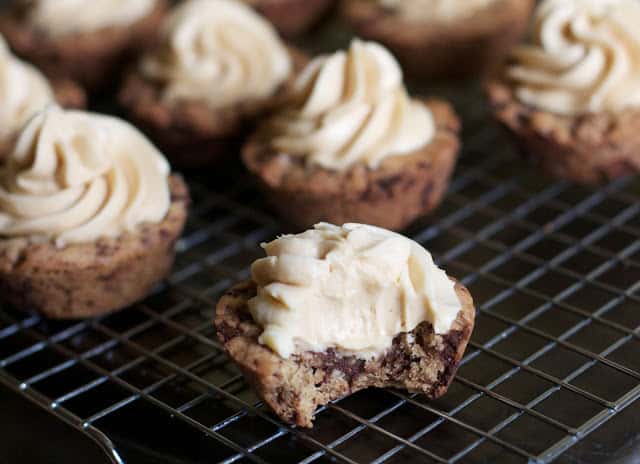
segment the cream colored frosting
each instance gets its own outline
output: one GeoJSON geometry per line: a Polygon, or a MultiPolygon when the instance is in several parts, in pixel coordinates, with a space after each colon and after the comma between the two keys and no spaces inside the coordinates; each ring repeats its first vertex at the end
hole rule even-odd
{"type": "Polygon", "coordinates": [[[314,59],[297,79],[291,103],[267,123],[266,129],[273,134],[272,145],[280,153],[304,158],[306,162],[334,170],[344,170],[357,163],[363,163],[375,169],[386,157],[407,154],[425,146],[431,141],[435,133],[435,125],[431,112],[424,104],[410,99],[403,84],[402,73],[397,62],[385,48],[375,43],[354,40],[348,50],[314,59]]]}
{"type": "Polygon", "coordinates": [[[640,0],[545,0],[538,8],[535,14],[529,43],[518,48],[514,54],[515,64],[508,68],[508,76],[515,84],[516,96],[523,102],[544,110],[564,115],[574,115],[588,112],[619,111],[627,107],[640,105],[640,0]]]}
{"type": "Polygon", "coordinates": [[[18,59],[12,55],[4,39],[0,35],[0,143],[7,143],[34,113],[42,109],[45,105],[54,101],[53,92],[46,78],[34,67],[18,59]]]}
{"type": "Polygon", "coordinates": [[[0,237],[30,237],[55,241],[60,247],[68,243],[89,242],[104,236],[115,237],[126,231],[133,231],[141,223],[158,223],[164,219],[170,206],[170,195],[168,183],[169,167],[165,159],[139,131],[129,124],[116,118],[79,111],[66,111],[52,106],[34,116],[21,133],[4,169],[0,173],[0,237]]]}
{"type": "Polygon", "coordinates": [[[112,26],[127,26],[147,16],[155,6],[158,0],[26,0],[29,8],[28,16],[31,23],[53,35],[62,35],[80,32],[89,32],[112,26]]]}
{"type": "Polygon", "coordinates": [[[236,1],[224,0],[189,0],[176,9],[165,25],[163,43],[160,48],[142,60],[141,70],[144,75],[164,83],[163,98],[168,101],[199,99],[214,107],[223,107],[258,99],[271,97],[290,75],[292,68],[289,52],[280,40],[272,26],[249,7],[236,1]]]}
{"type": "Polygon", "coordinates": [[[417,243],[401,235],[376,227],[358,224],[346,224],[341,227],[321,222],[312,229],[297,235],[285,235],[263,246],[268,256],[254,262],[251,269],[253,279],[258,286],[257,296],[248,301],[252,317],[264,330],[258,341],[285,358],[301,350],[322,351],[332,348],[366,357],[378,355],[390,347],[395,336],[412,330],[423,321],[431,321],[437,334],[447,333],[461,308],[453,283],[444,272],[435,265],[430,254],[417,243]]]}
{"type": "Polygon", "coordinates": [[[410,21],[419,21],[438,22],[449,21],[469,17],[478,11],[487,7],[497,0],[378,0],[380,4],[386,8],[391,9],[397,15],[410,21]]]}

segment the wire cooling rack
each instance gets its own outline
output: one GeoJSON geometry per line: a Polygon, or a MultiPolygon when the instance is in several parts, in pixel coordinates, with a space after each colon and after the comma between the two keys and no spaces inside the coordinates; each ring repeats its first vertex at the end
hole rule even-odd
{"type": "Polygon", "coordinates": [[[465,102],[465,150],[448,195],[434,219],[417,222],[407,233],[433,252],[440,264],[469,287],[478,305],[477,326],[457,377],[446,396],[431,403],[419,395],[393,390],[366,390],[320,409],[314,430],[293,429],[277,420],[258,400],[216,341],[212,320],[217,297],[234,282],[248,277],[248,264],[260,255],[258,244],[288,230],[277,221],[241,172],[236,182],[189,178],[194,202],[184,238],[179,242],[175,270],[167,282],[145,301],[123,312],[81,322],[53,322],[5,308],[0,313],[0,380],[97,440],[116,463],[121,461],[119,450],[153,456],[160,462],[303,462],[502,462],[550,462],[640,397],[640,310],[640,183],[624,179],[597,190],[548,181],[522,163],[497,129],[487,123],[487,117],[475,94],[465,102]]]}
{"type": "Polygon", "coordinates": [[[624,179],[595,190],[546,180],[520,160],[487,115],[477,91],[471,90],[456,97],[465,119],[464,152],[448,195],[434,218],[420,221],[406,232],[433,252],[441,265],[470,288],[478,308],[476,328],[458,374],[447,395],[436,401],[426,401],[422,396],[394,390],[365,390],[320,409],[312,430],[289,427],[270,414],[225,355],[213,331],[215,301],[230,284],[248,277],[248,265],[260,255],[259,243],[289,230],[274,217],[243,173],[225,178],[188,178],[194,202],[172,276],[146,300],[122,312],[80,322],[54,322],[6,308],[0,309],[0,381],[98,441],[114,462],[136,462],[139,455],[153,462],[362,463],[551,462],[640,398],[640,182],[624,179]]]}

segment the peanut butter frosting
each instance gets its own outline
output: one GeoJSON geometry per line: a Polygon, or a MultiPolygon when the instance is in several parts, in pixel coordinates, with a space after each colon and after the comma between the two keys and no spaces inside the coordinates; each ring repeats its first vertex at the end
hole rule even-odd
{"type": "Polygon", "coordinates": [[[497,0],[378,0],[382,6],[391,10],[398,16],[409,21],[444,22],[469,17],[478,11],[487,7],[497,0]]]}
{"type": "Polygon", "coordinates": [[[507,69],[507,76],[514,83],[516,97],[524,103],[537,108],[562,115],[576,115],[589,112],[618,112],[627,107],[640,105],[640,2],[636,0],[545,0],[536,10],[528,43],[516,49],[513,55],[514,64],[507,69]]]}
{"type": "Polygon", "coordinates": [[[265,128],[272,136],[272,147],[280,153],[303,158],[307,164],[314,164],[330,170],[345,170],[358,162],[375,169],[386,157],[408,154],[425,146],[431,141],[435,133],[435,125],[433,117],[426,105],[410,98],[404,85],[401,69],[392,55],[380,44],[355,39],[347,50],[316,58],[305,69],[295,83],[294,94],[289,104],[266,124],[265,128]]]}
{"type": "Polygon", "coordinates": [[[248,301],[251,316],[264,330],[258,341],[285,358],[299,351],[323,351],[332,348],[363,357],[373,357],[382,353],[391,346],[395,335],[413,330],[423,321],[431,322],[437,334],[447,333],[461,308],[453,283],[442,270],[435,265],[430,254],[419,244],[401,235],[376,227],[359,224],[346,224],[342,227],[320,222],[312,229],[297,235],[286,235],[262,245],[268,256],[254,262],[251,268],[252,278],[257,285],[257,296],[248,301]]]}
{"type": "Polygon", "coordinates": [[[112,26],[128,26],[148,15],[156,5],[156,0],[93,0],[89,2],[85,0],[21,0],[26,4],[29,22],[39,28],[52,35],[62,35],[74,33],[89,32],[112,26]]]}
{"type": "Polygon", "coordinates": [[[90,242],[104,236],[113,237],[134,229],[143,222],[158,223],[164,219],[170,206],[170,195],[168,182],[169,166],[165,159],[139,131],[129,124],[116,118],[79,111],[68,111],[52,106],[34,116],[19,135],[14,151],[10,154],[5,167],[0,172],[0,238],[28,237],[37,240],[52,240],[61,247],[69,243],[90,242]]]}
{"type": "Polygon", "coordinates": [[[46,78],[34,67],[18,59],[12,55],[4,39],[0,35],[0,142],[5,142],[11,139],[33,114],[42,109],[45,105],[54,101],[54,94],[46,78]]]}
{"type": "Polygon", "coordinates": [[[163,83],[163,99],[172,102],[183,99],[190,100],[196,99],[204,101],[211,107],[218,108],[271,97],[291,74],[292,65],[289,53],[272,26],[249,7],[237,1],[225,0],[190,0],[176,8],[163,29],[163,45],[142,60],[141,72],[149,78],[163,83]]]}

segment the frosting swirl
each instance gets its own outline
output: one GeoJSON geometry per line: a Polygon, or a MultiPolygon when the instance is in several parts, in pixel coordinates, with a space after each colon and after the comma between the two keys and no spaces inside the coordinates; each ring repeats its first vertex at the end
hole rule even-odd
{"type": "Polygon", "coordinates": [[[28,5],[28,18],[30,23],[52,35],[62,35],[80,32],[91,32],[102,28],[116,26],[127,26],[143,18],[151,12],[156,4],[157,0],[93,0],[89,3],[85,0],[21,0],[28,5]]]}
{"type": "Polygon", "coordinates": [[[292,65],[288,51],[278,37],[272,26],[246,5],[231,0],[189,0],[177,8],[165,25],[161,47],[143,59],[141,63],[141,72],[147,77],[164,83],[163,98],[171,102],[182,99],[202,99],[210,106],[218,108],[272,96],[290,75],[292,65]]]}
{"type": "Polygon", "coordinates": [[[55,240],[59,247],[68,243],[89,242],[103,236],[117,236],[145,222],[157,223],[163,220],[170,206],[170,196],[168,183],[169,167],[166,161],[144,136],[129,124],[116,118],[78,111],[64,111],[57,107],[49,107],[32,118],[22,132],[4,168],[0,173],[0,237],[31,237],[55,240]]]}
{"type": "Polygon", "coordinates": [[[35,112],[41,110],[45,105],[54,101],[53,91],[45,77],[34,67],[14,57],[9,50],[4,39],[0,35],[0,102],[0,142],[6,142],[18,131],[35,112]]]}
{"type": "Polygon", "coordinates": [[[400,333],[411,331],[424,320],[432,323],[436,334],[448,333],[461,307],[453,282],[435,265],[430,254],[419,244],[401,235],[376,227],[358,224],[346,224],[341,227],[321,222],[303,234],[283,236],[263,246],[268,256],[254,262],[251,269],[252,277],[258,288],[256,296],[247,302],[253,318],[264,330],[258,342],[267,345],[285,359],[298,350],[324,351],[331,347],[366,357],[378,355],[391,346],[394,337],[400,333]]]}
{"type": "Polygon", "coordinates": [[[640,105],[640,3],[636,0],[545,0],[538,8],[535,14],[529,44],[517,48],[513,56],[515,63],[507,69],[507,76],[515,84],[515,94],[520,101],[538,108],[563,115],[574,115],[588,112],[619,111],[627,107],[640,105]]]}
{"type": "Polygon", "coordinates": [[[283,154],[305,158],[306,162],[334,170],[344,170],[357,163],[363,163],[372,168],[377,167],[385,157],[406,154],[423,147],[431,141],[435,133],[435,126],[431,112],[424,104],[410,99],[403,84],[402,73],[397,62],[386,49],[376,43],[354,40],[347,52],[340,51],[332,55],[318,57],[309,64],[297,80],[290,104],[266,124],[265,129],[273,134],[272,144],[274,149],[283,154]]]}
{"type": "Polygon", "coordinates": [[[435,22],[448,21],[470,17],[478,11],[488,6],[497,0],[378,0],[382,6],[391,10],[397,15],[409,21],[422,21],[435,22]]]}

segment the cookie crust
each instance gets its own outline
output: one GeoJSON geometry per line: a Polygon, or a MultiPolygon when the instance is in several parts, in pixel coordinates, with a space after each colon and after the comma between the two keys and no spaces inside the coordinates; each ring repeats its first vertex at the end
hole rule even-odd
{"type": "Polygon", "coordinates": [[[335,2],[335,0],[248,0],[248,3],[269,20],[275,27],[281,35],[287,38],[293,38],[301,35],[307,32],[314,26],[324,18],[335,2]]]}
{"type": "Polygon", "coordinates": [[[148,15],[131,25],[106,27],[95,31],[69,34],[62,36],[52,36],[32,25],[26,20],[24,11],[18,6],[0,17],[0,31],[5,37],[16,54],[33,63],[52,79],[67,78],[77,82],[91,92],[100,90],[118,79],[117,73],[132,54],[154,42],[161,22],[169,8],[167,0],[157,0],[157,5],[148,15]]]}
{"type": "Polygon", "coordinates": [[[51,318],[70,319],[94,316],[125,307],[145,297],[154,285],[164,278],[171,268],[174,258],[174,245],[181,234],[186,218],[189,199],[187,187],[180,177],[175,175],[170,178],[172,200],[169,211],[163,222],[156,224],[142,224],[135,233],[126,233],[117,238],[103,238],[91,243],[73,244],[59,250],[52,242],[36,243],[26,238],[0,239],[0,298],[20,310],[37,312],[51,318]]]}
{"type": "Polygon", "coordinates": [[[142,75],[137,69],[131,69],[125,78],[118,96],[119,103],[123,107],[131,121],[154,141],[170,159],[173,165],[183,169],[193,169],[215,165],[220,161],[235,155],[239,148],[244,135],[250,131],[256,118],[280,104],[287,95],[297,73],[307,62],[306,55],[290,47],[294,70],[291,76],[271,98],[255,101],[249,101],[226,108],[212,109],[206,103],[199,100],[184,100],[172,105],[161,98],[162,84],[151,80],[142,75]]]}
{"type": "Polygon", "coordinates": [[[215,323],[219,337],[230,357],[239,367],[260,396],[283,421],[303,427],[312,427],[313,416],[316,408],[329,402],[368,387],[399,388],[425,394],[430,400],[445,394],[454,377],[474,326],[475,312],[472,298],[467,289],[457,282],[455,288],[462,306],[449,332],[443,335],[435,334],[430,322],[423,322],[411,332],[399,334],[394,338],[392,346],[386,353],[376,359],[364,360],[351,355],[344,355],[333,349],[322,352],[303,352],[284,359],[257,341],[262,330],[253,320],[247,308],[247,301],[257,293],[255,283],[248,281],[232,287],[220,300],[217,306],[215,323]]]}
{"type": "Polygon", "coordinates": [[[502,78],[494,78],[486,84],[486,92],[494,115],[513,137],[524,155],[540,166],[545,173],[554,177],[586,184],[596,184],[612,180],[619,177],[640,173],[640,108],[630,108],[617,113],[588,113],[576,116],[564,116],[537,109],[520,102],[514,94],[512,86],[502,78]]]}
{"type": "Polygon", "coordinates": [[[257,133],[248,140],[243,149],[242,156],[244,164],[253,175],[269,200],[282,217],[296,227],[307,228],[322,221],[338,224],[349,222],[365,223],[396,230],[404,228],[417,218],[430,212],[439,204],[446,190],[457,159],[460,144],[459,140],[460,122],[449,104],[441,100],[429,99],[424,102],[433,114],[436,125],[436,134],[430,144],[410,154],[386,158],[377,169],[370,169],[363,165],[356,165],[343,172],[337,172],[318,167],[306,167],[301,159],[275,153],[270,148],[268,135],[257,133]]]}
{"type": "Polygon", "coordinates": [[[448,22],[429,22],[409,21],[398,17],[375,1],[369,0],[344,0],[341,12],[359,36],[380,42],[392,50],[408,74],[418,77],[455,78],[472,77],[490,72],[503,60],[509,50],[525,33],[535,0],[499,0],[471,16],[448,22]]]}

